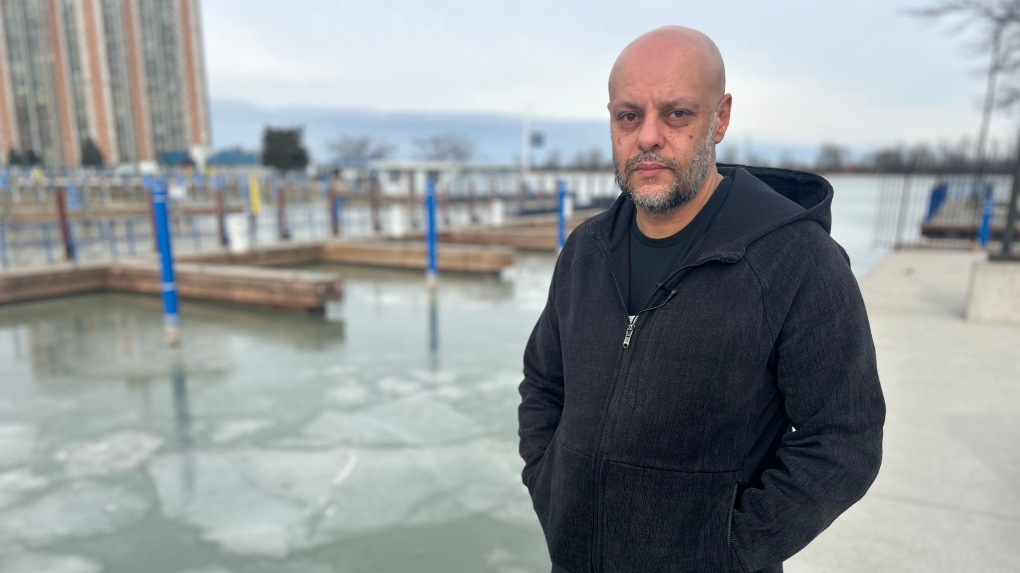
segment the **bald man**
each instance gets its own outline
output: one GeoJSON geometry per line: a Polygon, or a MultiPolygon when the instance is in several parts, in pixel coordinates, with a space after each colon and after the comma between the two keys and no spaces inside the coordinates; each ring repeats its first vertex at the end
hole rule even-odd
{"type": "Polygon", "coordinates": [[[865,493],[878,473],[885,408],[866,311],[844,250],[829,237],[833,189],[823,177],[790,170],[716,165],[715,145],[724,140],[733,100],[725,91],[725,69],[717,47],[704,33],[670,26],[642,35],[622,51],[609,76],[609,107],[616,178],[622,193],[611,208],[580,225],[570,236],[556,263],[546,306],[526,346],[519,412],[520,452],[526,464],[522,474],[547,541],[553,572],[585,573],[726,572],[782,572],[782,562],[800,550],[865,493]]]}

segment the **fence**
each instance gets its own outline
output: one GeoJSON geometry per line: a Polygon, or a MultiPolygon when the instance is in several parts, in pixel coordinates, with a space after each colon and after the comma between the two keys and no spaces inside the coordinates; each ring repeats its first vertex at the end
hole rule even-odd
{"type": "MultiPolygon", "coordinates": [[[[986,249],[992,252],[1000,251],[1004,239],[1013,177],[996,175],[979,178],[973,175],[902,174],[883,177],[880,183],[873,238],[874,246],[897,248],[915,248],[986,249]]],[[[1014,233],[1014,247],[1016,251],[1020,234],[1014,233]]]]}
{"type": "MultiPolygon", "coordinates": [[[[353,189],[342,180],[298,181],[232,179],[172,179],[170,211],[171,232],[175,253],[186,254],[221,248],[227,236],[242,247],[273,244],[287,240],[306,241],[321,240],[334,236],[359,237],[379,236],[396,237],[425,231],[425,214],[421,197],[382,195],[376,186],[364,185],[353,189]]],[[[154,253],[155,244],[150,197],[141,178],[126,180],[93,179],[76,184],[61,182],[47,184],[27,179],[0,189],[0,269],[37,266],[61,261],[102,262],[154,253]]],[[[504,197],[487,193],[484,197],[474,194],[451,196],[448,189],[437,188],[437,228],[441,230],[476,225],[502,225],[515,216],[539,213],[556,213],[559,198],[550,190],[504,197]]],[[[608,206],[608,201],[590,200],[588,207],[608,206]]]]}

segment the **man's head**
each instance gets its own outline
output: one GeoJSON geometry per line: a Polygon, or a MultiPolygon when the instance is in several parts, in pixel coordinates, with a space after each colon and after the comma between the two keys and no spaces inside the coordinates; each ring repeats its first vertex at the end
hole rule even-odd
{"type": "Polygon", "coordinates": [[[725,73],[723,61],[715,44],[705,35],[693,29],[671,26],[657,29],[640,36],[622,51],[613,67],[609,80],[609,105],[614,163],[618,183],[625,194],[630,196],[638,207],[649,213],[668,213],[689,202],[697,195],[715,164],[715,145],[722,141],[729,123],[732,98],[725,91],[725,73]]]}

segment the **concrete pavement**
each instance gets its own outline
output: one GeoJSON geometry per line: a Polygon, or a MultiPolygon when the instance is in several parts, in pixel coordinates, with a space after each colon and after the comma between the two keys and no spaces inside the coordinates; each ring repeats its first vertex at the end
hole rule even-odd
{"type": "Polygon", "coordinates": [[[876,344],[880,375],[888,407],[882,469],[869,493],[804,550],[784,564],[788,573],[969,572],[1020,572],[1020,325],[977,323],[964,321],[971,266],[982,256],[960,252],[899,251],[890,255],[861,284],[876,344]]]}

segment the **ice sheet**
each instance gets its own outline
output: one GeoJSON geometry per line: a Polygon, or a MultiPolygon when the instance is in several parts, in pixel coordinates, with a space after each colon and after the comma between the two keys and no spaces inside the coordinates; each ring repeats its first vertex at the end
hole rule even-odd
{"type": "Polygon", "coordinates": [[[92,482],[79,482],[65,487],[27,504],[14,507],[0,514],[0,540],[12,539],[34,544],[46,544],[64,537],[85,537],[115,531],[132,523],[143,517],[150,506],[150,501],[139,492],[124,485],[92,482]]]}
{"type": "Polygon", "coordinates": [[[38,476],[27,470],[16,470],[0,474],[0,510],[16,502],[25,494],[34,490],[44,487],[48,484],[48,479],[38,476]]]}
{"type": "Polygon", "coordinates": [[[0,468],[17,466],[29,460],[33,452],[36,434],[35,430],[30,426],[10,424],[0,424],[0,468]]]}
{"type": "Polygon", "coordinates": [[[226,421],[216,426],[211,435],[211,439],[214,443],[221,444],[231,442],[258,433],[275,425],[273,420],[265,418],[257,419],[241,419],[226,421]]]}
{"type": "Polygon", "coordinates": [[[100,573],[103,569],[98,563],[79,556],[55,555],[28,552],[18,548],[7,548],[0,545],[0,573],[100,573]]]}
{"type": "Polygon", "coordinates": [[[139,432],[122,432],[94,442],[72,443],[59,450],[56,455],[57,460],[63,462],[72,477],[95,476],[103,476],[136,468],[148,461],[163,444],[163,439],[153,435],[139,432]]]}
{"type": "Polygon", "coordinates": [[[486,430],[482,424],[458,410],[446,401],[433,394],[423,394],[387,402],[362,410],[351,412],[327,411],[311,422],[303,431],[303,435],[316,443],[386,446],[417,445],[456,442],[480,437],[486,430]]]}

